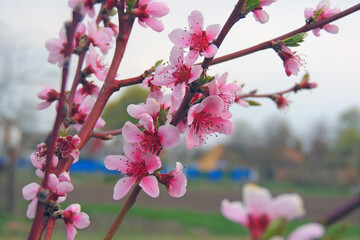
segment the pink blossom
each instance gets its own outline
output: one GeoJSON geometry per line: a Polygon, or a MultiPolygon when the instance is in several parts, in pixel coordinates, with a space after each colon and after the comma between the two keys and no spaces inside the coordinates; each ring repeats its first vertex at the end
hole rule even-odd
{"type": "Polygon", "coordinates": [[[28,207],[26,214],[26,215],[29,219],[33,219],[35,216],[38,198],[37,199],[37,195],[40,189],[40,185],[36,183],[31,183],[23,187],[22,192],[22,194],[25,200],[31,201],[31,202],[28,207]]]}
{"type": "Polygon", "coordinates": [[[67,42],[67,38],[65,28],[62,28],[59,33],[60,39],[57,39],[53,38],[46,41],[45,45],[48,51],[49,51],[48,62],[55,64],[57,63],[59,67],[62,67],[64,63],[65,59],[65,50],[67,42]]]}
{"type": "Polygon", "coordinates": [[[253,10],[252,11],[254,15],[255,20],[263,24],[269,21],[269,15],[263,10],[263,6],[268,6],[277,1],[275,0],[260,0],[260,3],[258,7],[253,10]]]}
{"type": "Polygon", "coordinates": [[[277,108],[280,110],[283,110],[287,108],[291,102],[291,101],[287,99],[281,95],[277,96],[276,96],[273,98],[276,104],[277,104],[277,108]]]}
{"type": "MultiPolygon", "coordinates": [[[[322,238],[325,234],[325,227],[318,223],[308,223],[303,225],[296,228],[286,239],[287,240],[300,240],[298,239],[305,240],[311,240],[318,239],[322,238]]],[[[275,237],[270,238],[270,240],[285,240],[284,238],[279,236],[275,236],[275,237]]]]}
{"type": "Polygon", "coordinates": [[[118,200],[123,198],[127,194],[134,183],[138,185],[143,189],[145,193],[154,198],[159,196],[159,188],[157,179],[155,176],[151,175],[153,172],[161,167],[161,161],[159,157],[155,155],[145,153],[139,150],[136,145],[127,142],[124,146],[125,155],[109,155],[105,160],[105,167],[110,170],[116,170],[126,175],[126,176],[120,179],[115,185],[113,195],[114,200],[118,200]]]}
{"type": "Polygon", "coordinates": [[[113,33],[112,29],[109,27],[98,27],[95,20],[94,20],[88,23],[88,34],[89,38],[94,46],[99,47],[102,53],[106,54],[111,47],[111,45],[113,33]]]}
{"type": "Polygon", "coordinates": [[[97,97],[100,91],[100,88],[96,85],[95,85],[93,81],[90,82],[86,81],[82,81],[83,87],[79,88],[76,92],[74,100],[74,102],[79,103],[79,104],[83,102],[87,96],[90,96],[97,97]]]}
{"type": "Polygon", "coordinates": [[[57,196],[64,197],[70,192],[73,190],[73,186],[71,183],[70,177],[69,177],[68,173],[64,172],[63,173],[58,176],[60,177],[58,177],[54,174],[49,174],[49,181],[48,185],[51,192],[57,195],[57,196]]]}
{"type": "Polygon", "coordinates": [[[201,66],[197,65],[191,66],[194,62],[195,58],[184,58],[184,51],[182,47],[174,46],[171,51],[170,56],[170,66],[165,69],[160,75],[155,74],[154,77],[153,84],[159,86],[167,86],[172,84],[176,85],[184,83],[186,84],[191,83],[198,79],[201,75],[203,70],[201,66]]]}
{"type": "Polygon", "coordinates": [[[74,158],[74,163],[78,161],[80,154],[80,150],[79,152],[78,146],[80,142],[80,138],[76,135],[75,136],[59,137],[57,140],[57,144],[58,154],[60,154],[61,158],[66,158],[70,156],[74,158]]]}
{"type": "Polygon", "coordinates": [[[160,182],[165,185],[170,195],[171,196],[175,198],[179,198],[183,196],[186,192],[187,180],[186,176],[183,174],[182,170],[184,169],[183,165],[179,162],[176,162],[176,168],[168,173],[169,174],[159,174],[159,182],[160,182]]]}
{"type": "Polygon", "coordinates": [[[95,13],[94,4],[95,2],[92,0],[69,0],[68,4],[71,8],[75,8],[77,5],[82,4],[83,6],[83,11],[82,13],[83,15],[88,14],[92,19],[95,15],[95,13]]]}
{"type": "Polygon", "coordinates": [[[271,193],[266,189],[250,183],[245,185],[243,188],[243,197],[244,203],[238,201],[234,202],[230,202],[226,199],[221,202],[221,212],[226,218],[242,225],[249,229],[251,236],[255,239],[260,239],[270,222],[277,218],[281,217],[288,221],[304,216],[304,210],[302,200],[298,194],[286,194],[280,195],[276,198],[272,198],[271,193]]]}
{"type": "MultiPolygon", "coordinates": [[[[311,23],[319,21],[332,16],[342,11],[338,8],[336,8],[330,9],[330,1],[328,0],[322,0],[317,6],[315,10],[311,8],[306,8],[304,12],[305,18],[306,18],[308,23],[311,23]]],[[[315,36],[320,36],[320,33],[319,33],[322,28],[326,30],[327,32],[335,34],[338,33],[339,30],[337,26],[332,24],[325,24],[323,27],[314,29],[313,32],[315,36]]]]}
{"type": "Polygon", "coordinates": [[[208,26],[205,31],[203,28],[203,18],[202,13],[196,10],[191,12],[190,16],[188,18],[189,30],[176,29],[169,34],[169,38],[175,45],[186,48],[189,47],[190,53],[189,51],[190,58],[194,58],[195,62],[199,54],[207,58],[212,58],[216,53],[218,49],[216,45],[212,42],[218,34],[220,30],[220,25],[217,24],[208,26]]]}
{"type": "Polygon", "coordinates": [[[218,133],[222,133],[226,135],[230,135],[233,131],[233,125],[230,119],[231,118],[231,114],[228,110],[224,110],[224,104],[222,99],[218,96],[209,96],[200,103],[194,105],[189,109],[187,118],[188,120],[188,124],[190,127],[186,135],[186,144],[189,149],[200,146],[206,139],[207,135],[217,132],[218,133]]]}
{"type": "Polygon", "coordinates": [[[250,106],[250,104],[246,101],[243,99],[243,95],[241,87],[235,94],[235,102],[243,106],[243,107],[247,107],[246,108],[250,106]]]}
{"type": "Polygon", "coordinates": [[[296,52],[292,52],[285,44],[281,44],[281,48],[278,50],[277,51],[278,54],[283,61],[283,62],[287,76],[294,75],[296,75],[297,76],[301,66],[303,65],[303,60],[297,55],[296,54],[295,56],[296,52]]]}
{"type": "MultiPolygon", "coordinates": [[[[95,98],[93,97],[88,95],[81,104],[75,104],[75,105],[72,110],[72,115],[71,113],[72,118],[76,123],[73,127],[78,131],[79,131],[86,120],[95,103],[95,98]]],[[[100,117],[99,117],[95,125],[96,128],[101,128],[105,125],[105,121],[100,117]]]]}
{"type": "Polygon", "coordinates": [[[82,212],[80,212],[82,207],[78,204],[72,204],[66,208],[63,212],[64,221],[66,225],[67,231],[67,240],[74,240],[77,233],[76,228],[81,229],[88,227],[90,224],[89,217],[86,213],[82,212]]]}
{"type": "Polygon", "coordinates": [[[138,7],[131,10],[138,18],[138,21],[140,25],[146,28],[148,26],[154,30],[155,31],[160,32],[164,30],[164,26],[158,18],[165,16],[169,12],[169,8],[168,7],[165,3],[161,2],[151,2],[151,0],[139,0],[138,3],[138,7]]]}
{"type": "MultiPolygon", "coordinates": [[[[161,100],[163,96],[163,92],[160,90],[162,89],[161,86],[157,86],[152,83],[153,79],[154,81],[154,76],[150,76],[148,77],[147,77],[143,80],[142,85],[145,88],[149,88],[150,92],[148,97],[151,98],[155,99],[157,101],[161,101],[161,100]]],[[[155,69],[155,73],[156,75],[156,71],[155,69]]],[[[159,67],[155,68],[158,69],[159,67]]],[[[160,66],[162,66],[161,64],[160,66]]]]}
{"type": "Polygon", "coordinates": [[[235,83],[227,83],[226,80],[228,76],[227,72],[220,76],[216,75],[214,80],[207,84],[206,86],[208,86],[209,90],[209,94],[210,96],[214,95],[218,96],[222,99],[224,103],[224,107],[228,110],[233,103],[234,103],[235,99],[235,93],[242,89],[241,88],[239,84],[235,83]]]}
{"type": "Polygon", "coordinates": [[[45,101],[38,104],[36,108],[37,110],[41,110],[46,108],[50,106],[52,102],[57,101],[60,94],[56,90],[45,84],[44,83],[45,89],[41,90],[37,95],[39,99],[45,100],[45,101]]]}
{"type": "Polygon", "coordinates": [[[95,49],[93,46],[94,45],[90,45],[89,51],[87,55],[86,56],[86,67],[84,71],[84,72],[89,74],[91,73],[95,74],[95,75],[100,81],[104,81],[106,77],[108,70],[108,69],[104,64],[102,61],[104,60],[100,58],[95,49]]]}
{"type": "Polygon", "coordinates": [[[176,127],[171,125],[162,125],[157,129],[155,126],[156,123],[153,122],[153,118],[148,114],[144,114],[141,119],[140,123],[145,129],[142,133],[137,126],[130,122],[126,122],[123,128],[122,134],[127,142],[134,143],[138,144],[141,149],[152,154],[158,154],[162,147],[169,149],[174,147],[179,144],[180,138],[180,133],[176,127]]]}
{"type": "Polygon", "coordinates": [[[146,103],[136,104],[132,104],[128,105],[127,110],[127,111],[131,117],[138,119],[141,119],[142,115],[146,113],[147,114],[148,114],[155,120],[160,110],[160,103],[156,101],[156,100],[152,98],[148,98],[146,101],[146,103]]]}

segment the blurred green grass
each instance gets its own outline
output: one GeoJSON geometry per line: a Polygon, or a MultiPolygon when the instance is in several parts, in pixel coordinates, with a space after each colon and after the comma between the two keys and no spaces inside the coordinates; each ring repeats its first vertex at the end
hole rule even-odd
{"type": "MultiPolygon", "coordinates": [[[[220,214],[214,213],[206,213],[181,209],[152,208],[135,205],[130,211],[122,226],[120,228],[115,239],[144,239],[148,240],[155,239],[205,239],[246,239],[247,233],[246,229],[240,225],[229,221],[220,214]]],[[[82,210],[90,215],[92,224],[88,229],[80,230],[77,239],[91,240],[102,239],[105,235],[112,222],[116,217],[121,208],[121,205],[115,204],[82,204],[82,210]]],[[[12,240],[25,239],[31,226],[31,221],[23,217],[0,214],[0,239],[12,240]]],[[[340,232],[344,229],[347,229],[341,236],[341,240],[359,240],[360,232],[360,225],[352,224],[337,224],[328,229],[329,234],[340,232]]],[[[65,239],[65,226],[60,219],[56,224],[53,235],[53,239],[65,239]]],[[[305,223],[305,221],[294,221],[289,224],[287,230],[288,233],[300,225],[305,223]]]]}

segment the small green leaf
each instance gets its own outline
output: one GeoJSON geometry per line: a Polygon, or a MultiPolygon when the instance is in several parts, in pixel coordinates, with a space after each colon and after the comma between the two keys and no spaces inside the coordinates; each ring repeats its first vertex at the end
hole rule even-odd
{"type": "Polygon", "coordinates": [[[314,15],[316,21],[318,19],[319,15],[323,12],[323,8],[322,8],[318,10],[317,10],[314,15]]]}
{"type": "Polygon", "coordinates": [[[295,47],[300,46],[300,44],[299,43],[303,42],[305,37],[307,36],[307,33],[300,33],[298,34],[297,34],[288,38],[286,38],[286,39],[282,41],[286,46],[295,47]]]}
{"type": "Polygon", "coordinates": [[[267,228],[264,234],[263,239],[266,240],[270,239],[271,237],[278,236],[282,236],[284,233],[285,228],[287,223],[286,222],[284,219],[285,218],[278,218],[276,219],[270,223],[270,224],[267,228]]]}
{"type": "Polygon", "coordinates": [[[166,117],[168,112],[170,108],[171,107],[169,107],[165,109],[164,110],[164,105],[161,105],[160,108],[159,117],[158,115],[157,122],[157,128],[158,128],[163,125],[165,125],[166,117]]]}
{"type": "Polygon", "coordinates": [[[261,104],[253,100],[244,100],[249,103],[250,106],[260,106],[261,104]]]}
{"type": "Polygon", "coordinates": [[[198,78],[197,83],[201,86],[206,84],[214,80],[216,78],[212,76],[201,75],[199,79],[198,78]]]}
{"type": "Polygon", "coordinates": [[[154,68],[155,70],[161,63],[162,65],[163,60],[161,60],[163,59],[159,60],[155,63],[154,68]]]}
{"type": "Polygon", "coordinates": [[[127,3],[128,11],[131,11],[132,9],[135,5],[137,1],[138,0],[127,0],[127,3]]]}
{"type": "Polygon", "coordinates": [[[310,78],[310,76],[308,72],[306,72],[306,73],[302,78],[301,82],[309,82],[310,78]]]}
{"type": "Polygon", "coordinates": [[[246,0],[246,1],[245,5],[247,10],[250,11],[251,11],[257,8],[260,4],[260,0],[246,0]]]}

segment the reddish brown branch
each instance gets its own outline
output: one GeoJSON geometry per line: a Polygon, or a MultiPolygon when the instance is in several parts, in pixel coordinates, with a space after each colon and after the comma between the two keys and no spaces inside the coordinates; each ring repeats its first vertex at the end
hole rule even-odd
{"type": "MultiPolygon", "coordinates": [[[[46,162],[44,170],[45,173],[44,178],[42,183],[42,187],[46,189],[48,188],[48,179],[51,161],[53,156],[55,152],[56,139],[58,138],[59,134],[60,127],[66,114],[65,107],[66,89],[66,85],[69,67],[70,58],[73,50],[72,47],[72,43],[74,38],[77,25],[82,20],[81,9],[77,7],[73,12],[73,19],[69,28],[67,32],[67,44],[65,50],[65,60],[62,73],[62,77],[61,88],[57,113],[52,133],[51,132],[50,140],[46,142],[47,148],[47,155],[46,162]]],[[[44,216],[45,210],[45,205],[38,200],[37,206],[36,213],[31,230],[29,234],[28,239],[34,240],[40,239],[42,235],[49,218],[44,216]]]]}
{"type": "Polygon", "coordinates": [[[81,77],[81,69],[85,58],[86,52],[83,52],[79,53],[78,63],[72,86],[69,94],[68,101],[69,110],[68,111],[68,117],[72,116],[71,115],[74,99],[77,87],[80,83],[81,77]]]}
{"type": "MultiPolygon", "coordinates": [[[[214,42],[215,45],[219,48],[227,34],[235,23],[239,20],[240,15],[242,11],[245,0],[239,0],[222,29],[221,30],[218,37],[214,42]]],[[[182,120],[185,115],[186,111],[189,106],[191,100],[195,93],[197,89],[197,86],[193,86],[192,90],[190,90],[186,93],[184,98],[181,104],[173,118],[170,124],[174,125],[175,126],[182,120]]],[[[206,58],[202,64],[202,68],[204,69],[204,74],[206,70],[210,65],[213,59],[214,58],[206,58]]]]}
{"type": "Polygon", "coordinates": [[[130,209],[134,204],[136,201],[136,199],[141,190],[141,188],[139,185],[135,185],[135,186],[132,191],[128,198],[124,204],[119,214],[115,220],[113,224],[106,235],[104,239],[104,240],[108,240],[112,239],[130,209]]]}
{"type": "Polygon", "coordinates": [[[329,23],[337,20],[355,12],[360,10],[360,3],[354,6],[337,14],[330,17],[311,24],[305,24],[304,26],[283,35],[251,47],[243,50],[239,51],[220,57],[216,58],[211,61],[211,65],[213,65],[231,60],[237,58],[253,53],[258,51],[267,49],[272,47],[274,42],[280,41],[300,33],[307,32],[314,29],[321,27],[329,23]]]}
{"type": "Polygon", "coordinates": [[[50,240],[51,238],[52,232],[55,222],[56,218],[53,216],[51,216],[48,222],[45,235],[44,240],[50,240]]]}
{"type": "Polygon", "coordinates": [[[344,217],[348,214],[355,210],[355,209],[360,207],[360,194],[357,194],[357,195],[353,197],[342,205],[337,208],[331,212],[325,217],[318,222],[322,223],[325,226],[329,226],[333,224],[339,220],[344,217]]]}
{"type": "MultiPolygon", "coordinates": [[[[121,135],[123,130],[122,131],[122,127],[121,129],[110,130],[108,131],[96,132],[94,131],[91,135],[91,137],[98,138],[104,140],[110,140],[114,137],[112,136],[121,135]]],[[[136,124],[137,127],[140,128],[143,126],[140,124],[136,124]]]]}

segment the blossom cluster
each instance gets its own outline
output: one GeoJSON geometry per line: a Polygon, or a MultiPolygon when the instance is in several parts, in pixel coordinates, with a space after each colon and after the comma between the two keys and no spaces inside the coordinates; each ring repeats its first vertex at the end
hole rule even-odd
{"type": "MultiPolygon", "coordinates": [[[[106,169],[119,171],[124,176],[114,185],[113,198],[119,200],[126,196],[134,185],[138,186],[151,197],[158,197],[160,193],[159,183],[163,184],[171,196],[177,198],[186,194],[187,182],[182,163],[176,161],[174,169],[169,172],[162,172],[161,150],[175,148],[180,142],[181,134],[185,135],[186,146],[190,150],[205,143],[209,136],[221,134],[230,135],[234,129],[229,109],[235,103],[247,107],[251,104],[244,99],[241,85],[235,82],[228,82],[228,72],[212,76],[208,74],[206,67],[196,62],[204,58],[213,59],[218,50],[217,38],[221,29],[219,24],[204,26],[204,19],[201,11],[193,10],[188,17],[188,29],[174,29],[168,36],[173,45],[168,63],[159,62],[143,77],[142,86],[150,91],[145,103],[128,105],[127,112],[139,123],[126,122],[122,129],[122,135],[126,142],[123,147],[123,155],[108,155],[104,161],[106,169]],[[187,103],[184,109],[183,103],[187,103]]],[[[81,212],[80,204],[72,204],[62,211],[59,206],[73,189],[69,171],[58,171],[67,159],[76,164],[80,154],[80,137],[72,132],[80,133],[95,105],[97,98],[102,91],[98,85],[108,81],[110,68],[106,62],[106,55],[112,47],[115,39],[122,35],[112,16],[117,4],[123,4],[124,18],[136,18],[142,27],[148,27],[160,33],[165,28],[159,19],[169,13],[169,9],[165,3],[149,0],[127,1],[117,2],[113,0],[101,1],[79,0],[69,0],[68,5],[75,9],[81,6],[81,13],[87,16],[88,22],[77,24],[73,39],[68,40],[67,28],[62,28],[59,33],[59,38],[48,40],[45,45],[49,52],[48,61],[61,67],[68,65],[67,51],[78,56],[78,68],[71,89],[61,93],[46,85],[37,95],[42,101],[36,108],[40,110],[47,108],[54,102],[57,109],[61,97],[65,97],[66,115],[61,127],[60,136],[56,140],[54,151],[50,151],[45,143],[38,144],[36,153],[31,154],[30,158],[38,177],[42,179],[47,178],[47,186],[43,187],[36,183],[30,183],[23,188],[23,197],[30,202],[26,216],[34,219],[38,202],[46,203],[49,208],[47,213],[54,217],[63,219],[66,225],[68,240],[75,239],[76,228],[82,229],[90,224],[88,214],[81,212]],[[96,4],[100,5],[99,15],[95,18],[97,8],[96,4]],[[54,152],[51,157],[47,155],[54,152]]],[[[222,201],[222,212],[226,217],[247,227],[254,238],[260,238],[273,220],[280,218],[286,222],[304,215],[301,198],[296,194],[283,195],[273,199],[268,191],[253,185],[245,185],[243,194],[245,204],[222,201]]],[[[296,75],[305,61],[288,47],[296,47],[304,40],[305,34],[300,34],[271,43],[273,48],[281,59],[287,76],[296,75]]],[[[330,9],[330,1],[324,0],[315,9],[305,9],[306,24],[311,24],[338,13],[338,9],[330,9]]],[[[266,23],[270,18],[262,8],[271,4],[277,0],[258,0],[256,6],[246,1],[243,12],[252,12],[259,23],[266,23]]],[[[288,106],[289,102],[281,93],[270,97],[280,109],[288,106]]],[[[317,87],[307,79],[295,86],[294,91],[317,87]]],[[[294,232],[288,239],[298,239],[298,236],[308,236],[305,229],[294,232]]],[[[335,33],[339,30],[336,26],[327,24],[322,27],[330,33],[335,33]]],[[[96,120],[95,128],[103,128],[106,122],[100,117],[96,120]]],[[[317,237],[323,235],[322,230],[316,225],[312,225],[308,228],[317,229],[317,237]]],[[[320,29],[315,29],[314,34],[318,37],[320,29]]],[[[272,240],[281,239],[281,236],[273,236],[272,240]]]]}
{"type": "MultiPolygon", "coordinates": [[[[238,201],[230,202],[226,199],[223,200],[221,204],[221,212],[227,219],[240,224],[247,228],[250,233],[251,239],[264,239],[266,233],[267,239],[274,240],[284,240],[282,233],[284,229],[284,225],[290,221],[304,216],[305,212],[302,199],[297,193],[283,194],[273,198],[268,190],[251,183],[249,183],[244,185],[242,193],[243,198],[243,202],[238,201]],[[280,224],[276,224],[276,221],[280,221],[280,224]]],[[[312,240],[323,237],[325,233],[324,227],[318,223],[309,223],[299,227],[290,234],[286,239],[289,240],[312,240]]]]}

